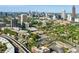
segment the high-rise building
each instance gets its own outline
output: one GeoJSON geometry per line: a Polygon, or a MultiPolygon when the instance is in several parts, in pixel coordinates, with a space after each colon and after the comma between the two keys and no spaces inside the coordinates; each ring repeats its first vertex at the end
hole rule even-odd
{"type": "Polygon", "coordinates": [[[21,26],[23,23],[23,14],[21,14],[21,26]]]}
{"type": "Polygon", "coordinates": [[[76,10],[74,4],[72,7],[72,21],[74,21],[76,16],[76,10]]]}
{"type": "Polygon", "coordinates": [[[20,21],[21,23],[20,22],[21,25],[25,22],[27,18],[27,14],[21,14],[20,17],[20,21]]]}
{"type": "Polygon", "coordinates": [[[66,12],[67,11],[63,10],[61,16],[61,17],[64,21],[67,17],[66,12]]]}
{"type": "Polygon", "coordinates": [[[67,20],[70,21],[72,21],[72,17],[69,13],[67,16],[67,20]]]}
{"type": "Polygon", "coordinates": [[[55,15],[58,20],[61,19],[61,15],[59,14],[55,14],[55,15]]]}
{"type": "Polygon", "coordinates": [[[57,19],[55,14],[54,16],[53,14],[53,20],[56,20],[57,19]]]}
{"type": "Polygon", "coordinates": [[[11,27],[17,27],[18,23],[17,24],[17,19],[13,18],[12,17],[11,23],[11,27]]]}

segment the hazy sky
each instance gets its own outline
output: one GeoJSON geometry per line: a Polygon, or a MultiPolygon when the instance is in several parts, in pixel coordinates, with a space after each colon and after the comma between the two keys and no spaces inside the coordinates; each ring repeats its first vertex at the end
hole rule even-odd
{"type": "MultiPolygon", "coordinates": [[[[19,12],[24,11],[22,12],[26,11],[24,12],[31,10],[29,11],[34,11],[47,12],[56,12],[54,13],[58,12],[56,13],[61,12],[64,10],[68,13],[71,13],[72,11],[72,5],[0,5],[0,11],[5,12],[19,12]]],[[[76,7],[76,12],[79,13],[79,5],[74,6],[76,7]]]]}

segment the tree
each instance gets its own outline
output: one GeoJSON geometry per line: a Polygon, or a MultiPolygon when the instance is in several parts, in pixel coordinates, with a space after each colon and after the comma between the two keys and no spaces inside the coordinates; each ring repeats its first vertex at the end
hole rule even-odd
{"type": "Polygon", "coordinates": [[[33,46],[37,46],[37,40],[39,37],[37,34],[31,33],[30,34],[28,37],[28,42],[27,40],[28,45],[28,49],[29,47],[30,51],[33,46]]]}
{"type": "Polygon", "coordinates": [[[17,33],[9,29],[4,29],[4,31],[2,31],[6,34],[9,33],[11,35],[15,35],[15,37],[17,33]]]}
{"type": "Polygon", "coordinates": [[[0,42],[0,53],[2,53],[6,51],[7,47],[5,43],[0,42]]]}

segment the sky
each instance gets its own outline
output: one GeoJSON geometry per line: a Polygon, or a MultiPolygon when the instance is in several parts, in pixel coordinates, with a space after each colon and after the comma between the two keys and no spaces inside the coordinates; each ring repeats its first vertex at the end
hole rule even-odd
{"type": "MultiPolygon", "coordinates": [[[[59,13],[63,11],[64,9],[67,13],[71,13],[72,11],[72,5],[0,5],[0,12],[22,12],[33,11],[44,12],[48,12],[59,13]]],[[[76,13],[79,13],[79,5],[77,5],[75,6],[76,10],[76,13]]]]}

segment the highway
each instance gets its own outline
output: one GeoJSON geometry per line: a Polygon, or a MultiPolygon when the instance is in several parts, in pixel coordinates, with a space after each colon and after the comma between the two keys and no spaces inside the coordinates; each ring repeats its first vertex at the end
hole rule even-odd
{"type": "Polygon", "coordinates": [[[9,42],[17,48],[19,49],[24,53],[31,53],[29,50],[16,40],[10,37],[5,35],[1,35],[0,37],[7,39],[9,42]]]}

